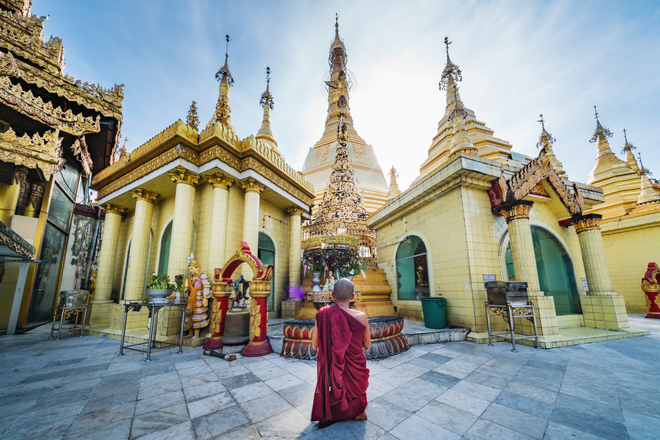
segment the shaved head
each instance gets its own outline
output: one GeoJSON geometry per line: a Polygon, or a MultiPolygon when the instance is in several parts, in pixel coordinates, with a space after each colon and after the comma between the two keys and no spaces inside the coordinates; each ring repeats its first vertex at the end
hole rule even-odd
{"type": "Polygon", "coordinates": [[[343,278],[336,282],[334,288],[334,295],[336,299],[342,302],[350,300],[353,294],[354,289],[354,285],[349,279],[343,278]]]}

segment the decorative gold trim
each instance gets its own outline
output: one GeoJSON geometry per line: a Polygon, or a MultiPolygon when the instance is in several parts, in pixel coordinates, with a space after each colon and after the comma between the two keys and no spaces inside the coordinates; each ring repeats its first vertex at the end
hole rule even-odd
{"type": "Polygon", "coordinates": [[[293,206],[285,209],[285,210],[289,215],[290,216],[300,216],[306,211],[301,208],[297,206],[293,206]]]}
{"type": "Polygon", "coordinates": [[[354,236],[349,235],[329,234],[326,235],[320,235],[312,236],[304,240],[302,244],[303,249],[307,249],[319,247],[330,244],[346,245],[357,250],[358,246],[358,238],[354,236]]]}
{"type": "Polygon", "coordinates": [[[44,103],[41,97],[35,97],[31,90],[24,91],[20,84],[12,84],[9,77],[0,77],[0,100],[5,104],[15,110],[23,114],[33,118],[51,127],[55,128],[78,137],[88,133],[98,133],[100,130],[100,115],[95,120],[91,117],[84,117],[82,113],[76,115],[70,110],[63,111],[61,107],[54,107],[50,101],[44,103]]]}
{"type": "Polygon", "coordinates": [[[156,193],[146,191],[142,189],[137,189],[132,192],[132,194],[133,198],[137,201],[142,201],[153,204],[158,197],[160,197],[160,195],[156,193]]]}
{"type": "Polygon", "coordinates": [[[182,167],[179,167],[174,170],[169,172],[169,175],[172,181],[177,184],[185,184],[190,185],[194,187],[199,183],[201,176],[186,169],[182,167]]]}
{"type": "Polygon", "coordinates": [[[106,212],[106,214],[110,214],[123,215],[127,210],[127,208],[121,207],[118,206],[110,203],[107,203],[100,206],[106,212]]]}
{"type": "Polygon", "coordinates": [[[261,320],[261,314],[260,312],[261,306],[253,302],[250,309],[249,338],[252,342],[255,338],[259,338],[261,335],[261,330],[260,326],[261,320]]]}
{"type": "Polygon", "coordinates": [[[211,176],[206,176],[207,180],[214,188],[227,189],[235,182],[235,179],[229,177],[221,173],[216,173],[211,176]]]}
{"type": "Polygon", "coordinates": [[[602,215],[596,214],[591,214],[581,217],[573,222],[575,229],[577,234],[587,231],[592,230],[600,230],[600,223],[602,219],[602,215]]]}
{"type": "Polygon", "coordinates": [[[42,135],[35,134],[31,137],[25,134],[21,137],[16,136],[16,133],[10,128],[5,132],[0,134],[0,160],[27,167],[33,169],[39,168],[44,174],[48,178],[62,167],[65,161],[63,157],[61,143],[63,138],[59,138],[59,130],[48,131],[42,135]]]}
{"type": "Polygon", "coordinates": [[[93,166],[92,160],[84,136],[80,137],[82,138],[76,140],[72,146],[73,151],[79,158],[81,162],[86,175],[90,175],[92,170],[93,166]]]}
{"type": "Polygon", "coordinates": [[[251,192],[255,192],[259,193],[263,191],[265,189],[265,185],[262,184],[258,182],[253,178],[250,177],[239,182],[241,186],[245,191],[246,193],[251,192]]]}
{"type": "Polygon", "coordinates": [[[529,202],[527,203],[518,203],[512,206],[502,208],[501,213],[506,220],[507,224],[515,220],[524,219],[529,219],[529,215],[531,211],[533,203],[529,202]]]}
{"type": "Polygon", "coordinates": [[[47,42],[44,42],[41,35],[37,36],[28,35],[18,30],[12,29],[8,26],[0,26],[0,47],[12,52],[42,67],[47,71],[53,74],[61,74],[64,67],[64,50],[62,46],[62,39],[51,36],[47,42]]]}
{"type": "MultiPolygon", "coordinates": [[[[241,171],[244,171],[251,168],[260,174],[304,203],[308,205],[312,205],[313,198],[307,195],[281,177],[270,169],[254,158],[250,157],[242,160],[241,166],[241,171]]],[[[309,191],[313,194],[312,190],[309,191]]]]}

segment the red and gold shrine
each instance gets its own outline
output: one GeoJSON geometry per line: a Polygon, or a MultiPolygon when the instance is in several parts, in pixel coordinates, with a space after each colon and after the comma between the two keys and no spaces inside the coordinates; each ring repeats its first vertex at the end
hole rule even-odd
{"type": "Polygon", "coordinates": [[[655,262],[650,262],[647,267],[647,269],[641,281],[641,287],[645,294],[648,313],[644,318],[651,318],[660,319],[660,269],[655,262]]]}
{"type": "Polygon", "coordinates": [[[268,355],[272,350],[267,337],[268,321],[268,310],[267,299],[271,292],[271,280],[274,267],[270,265],[264,265],[251,251],[247,242],[240,242],[237,252],[225,263],[224,268],[216,268],[215,273],[212,293],[215,298],[211,326],[213,335],[203,347],[208,350],[218,350],[223,348],[222,338],[225,330],[226,317],[229,306],[229,298],[233,292],[232,285],[232,275],[238,267],[245,263],[252,269],[253,277],[249,283],[250,287],[249,294],[252,300],[250,307],[249,342],[242,352],[242,356],[251,357],[268,355]]]}

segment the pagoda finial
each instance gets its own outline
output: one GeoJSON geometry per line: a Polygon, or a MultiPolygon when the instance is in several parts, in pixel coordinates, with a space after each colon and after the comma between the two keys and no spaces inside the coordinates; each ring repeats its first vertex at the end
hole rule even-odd
{"type": "Polygon", "coordinates": [[[597,122],[596,130],[594,132],[590,141],[592,143],[596,142],[601,138],[604,140],[609,137],[612,137],[612,132],[607,128],[602,126],[599,120],[599,115],[596,106],[594,106],[595,118],[597,122]]]}
{"type": "Polygon", "coordinates": [[[262,93],[260,101],[260,105],[264,108],[267,106],[272,110],[274,106],[274,100],[269,90],[270,75],[271,71],[270,67],[266,67],[266,74],[267,86],[266,91],[262,93]]]}
{"type": "Polygon", "coordinates": [[[336,13],[335,33],[336,38],[339,38],[339,30],[338,17],[338,13],[336,13]]]}
{"type": "Polygon", "coordinates": [[[463,104],[460,98],[458,91],[459,87],[455,85],[453,91],[454,101],[455,103],[454,107],[449,114],[449,121],[454,121],[457,115],[464,119],[467,117],[468,113],[463,104]]]}
{"type": "Polygon", "coordinates": [[[393,165],[389,172],[390,180],[389,191],[387,197],[388,201],[398,196],[401,192],[398,186],[397,180],[398,174],[393,165]]]}
{"type": "Polygon", "coordinates": [[[199,125],[199,120],[197,110],[196,101],[193,100],[189,109],[189,110],[186,122],[187,125],[193,126],[197,129],[199,125]]]}
{"type": "Polygon", "coordinates": [[[226,78],[229,86],[233,86],[234,81],[228,66],[228,44],[230,40],[229,35],[226,35],[226,45],[225,62],[223,66],[218,71],[215,75],[216,80],[220,82],[226,78]]]}
{"type": "Polygon", "coordinates": [[[626,151],[631,151],[636,149],[636,147],[632,144],[628,142],[627,138],[627,134],[626,129],[623,129],[624,136],[624,140],[625,142],[621,152],[622,154],[628,152],[626,151]]]}
{"type": "Polygon", "coordinates": [[[649,169],[644,167],[641,156],[641,152],[638,153],[639,167],[639,171],[636,173],[640,176],[645,176],[649,178],[652,178],[653,174],[652,173],[649,169]]]}
{"type": "Polygon", "coordinates": [[[455,82],[462,81],[462,73],[458,65],[454,64],[451,60],[449,56],[449,45],[453,43],[445,36],[444,43],[446,47],[447,61],[440,80],[439,85],[440,90],[447,90],[450,82],[450,78],[455,82]]]}
{"type": "Polygon", "coordinates": [[[550,145],[554,144],[556,140],[551,134],[547,132],[544,125],[544,121],[543,114],[542,115],[541,113],[540,118],[537,122],[541,123],[542,127],[542,132],[537,143],[537,148],[541,148],[548,144],[550,145]]]}

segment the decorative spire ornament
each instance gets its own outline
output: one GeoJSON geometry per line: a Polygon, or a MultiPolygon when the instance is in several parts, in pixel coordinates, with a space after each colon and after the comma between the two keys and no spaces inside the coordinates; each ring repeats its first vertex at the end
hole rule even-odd
{"type": "Polygon", "coordinates": [[[604,140],[609,137],[612,137],[612,132],[607,128],[602,126],[599,120],[598,114],[596,106],[594,106],[595,118],[597,122],[597,126],[589,142],[593,143],[598,142],[600,137],[603,141],[604,140]]]}
{"type": "Polygon", "coordinates": [[[230,40],[229,35],[226,35],[226,45],[225,62],[215,75],[216,80],[220,82],[219,91],[219,95],[215,111],[213,116],[207,125],[207,128],[216,123],[224,125],[233,132],[234,130],[231,120],[231,111],[229,97],[230,93],[229,89],[233,86],[234,80],[228,66],[228,44],[230,40]]]}
{"type": "Polygon", "coordinates": [[[637,174],[640,170],[636,160],[632,151],[637,148],[627,140],[627,134],[626,129],[623,129],[624,137],[624,142],[625,140],[624,146],[621,151],[621,153],[626,155],[626,162],[631,169],[637,174]]]}
{"type": "Polygon", "coordinates": [[[281,155],[281,154],[277,148],[277,144],[270,127],[270,112],[274,106],[274,100],[272,95],[269,90],[270,75],[271,71],[270,67],[266,67],[266,73],[267,87],[265,92],[261,94],[260,104],[264,110],[263,116],[262,125],[257,134],[256,138],[267,144],[276,154],[281,155]]]}
{"type": "Polygon", "coordinates": [[[543,148],[546,144],[550,145],[554,144],[555,141],[556,143],[556,139],[549,133],[547,131],[544,124],[543,113],[542,115],[541,113],[540,118],[537,122],[541,123],[542,127],[542,132],[537,143],[537,148],[543,148]]]}
{"type": "Polygon", "coordinates": [[[660,202],[660,195],[654,188],[653,182],[658,182],[653,179],[651,171],[647,168],[643,166],[641,155],[641,153],[638,153],[639,167],[637,173],[641,181],[641,186],[640,193],[638,197],[637,205],[648,203],[656,203],[660,202]]]}
{"type": "Polygon", "coordinates": [[[446,51],[447,61],[440,80],[439,85],[439,90],[448,90],[450,82],[454,82],[453,83],[462,81],[462,74],[461,70],[458,65],[454,64],[451,60],[449,54],[449,45],[453,43],[445,36],[444,43],[446,47],[446,51]]]}
{"type": "Polygon", "coordinates": [[[541,149],[540,155],[544,155],[559,176],[564,179],[568,178],[561,162],[559,161],[554,153],[552,146],[557,140],[546,130],[543,114],[541,114],[538,121],[542,127],[542,131],[536,146],[541,149]]]}
{"type": "Polygon", "coordinates": [[[627,133],[625,127],[623,130],[624,136],[624,140],[625,142],[621,152],[622,154],[628,152],[626,151],[631,151],[636,149],[636,147],[627,140],[627,133]]]}
{"type": "Polygon", "coordinates": [[[188,114],[186,121],[187,125],[194,126],[197,130],[199,125],[199,120],[197,110],[196,101],[193,100],[189,109],[188,114]]]}
{"type": "Polygon", "coordinates": [[[398,196],[401,192],[398,186],[397,180],[398,174],[393,165],[389,173],[390,178],[389,191],[387,197],[388,201],[398,196]]]}

